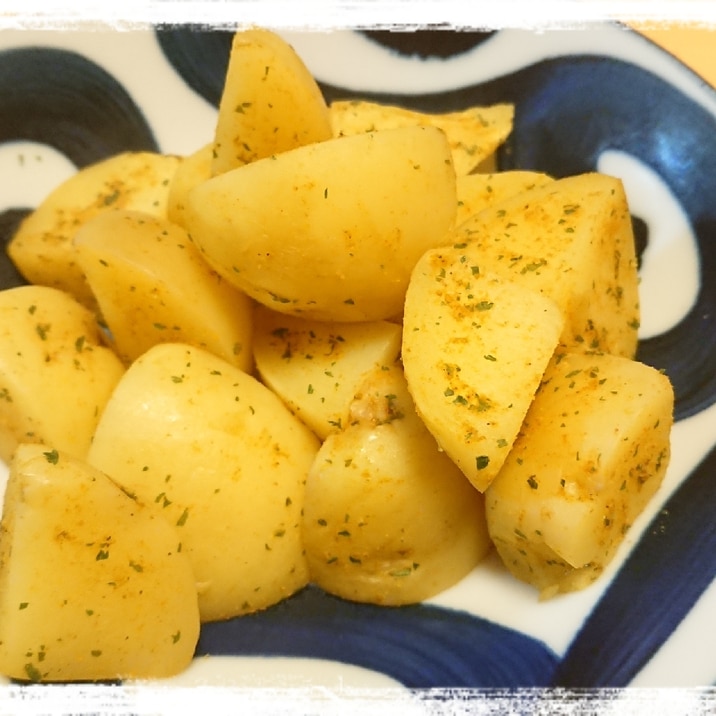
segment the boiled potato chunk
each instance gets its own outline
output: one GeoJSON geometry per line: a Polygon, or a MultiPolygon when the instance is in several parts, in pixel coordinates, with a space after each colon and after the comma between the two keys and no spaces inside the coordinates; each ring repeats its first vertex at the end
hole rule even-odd
{"type": "Polygon", "coordinates": [[[674,393],[665,374],[643,364],[616,355],[555,354],[518,438],[501,471],[486,492],[488,526],[497,551],[512,574],[539,589],[543,598],[586,587],[593,582],[610,562],[629,528],[659,487],[669,462],[674,393]]]}
{"type": "Polygon", "coordinates": [[[184,226],[184,215],[188,192],[195,186],[208,179],[212,176],[211,168],[213,159],[213,144],[208,142],[192,153],[183,157],[173,176],[169,188],[166,215],[169,220],[178,225],[184,226]]]}
{"type": "Polygon", "coordinates": [[[211,265],[229,281],[269,308],[314,320],[341,321],[382,320],[400,316],[411,269],[426,249],[442,244],[453,225],[456,209],[455,176],[445,135],[434,127],[410,127],[341,138],[306,146],[245,165],[204,182],[190,191],[184,225],[211,265]]]}
{"type": "Polygon", "coordinates": [[[522,192],[544,185],[554,180],[546,174],[534,171],[520,170],[512,170],[492,173],[475,173],[457,176],[456,189],[458,203],[456,219],[457,227],[478,212],[522,192]]]}
{"type": "Polygon", "coordinates": [[[351,407],[351,423],[342,431],[330,435],[320,449],[308,477],[303,522],[303,535],[312,580],[329,593],[354,601],[393,605],[422,601],[453,585],[474,568],[491,548],[484,515],[484,499],[436,443],[417,416],[400,367],[393,364],[388,370],[378,367],[367,376],[351,407]]]}
{"type": "Polygon", "coordinates": [[[308,577],[299,525],[304,499],[304,482],[318,447],[318,440],[269,389],[248,374],[208,352],[185,344],[158,344],[134,362],[117,387],[102,416],[87,458],[89,463],[102,470],[177,527],[184,552],[189,556],[199,585],[199,603],[202,621],[225,619],[268,607],[306,585],[308,577]]]}
{"type": "Polygon", "coordinates": [[[212,174],[219,174],[244,164],[303,145],[331,138],[331,129],[327,106],[317,83],[293,48],[275,33],[264,29],[249,29],[236,32],[233,38],[225,80],[220,102],[213,148],[212,174]]]}
{"type": "Polygon", "coordinates": [[[200,633],[196,586],[189,560],[182,551],[177,530],[127,494],[102,473],[60,451],[37,445],[20,445],[14,457],[7,486],[0,536],[0,672],[12,678],[34,682],[81,681],[163,677],[177,674],[189,665],[200,633]]]}
{"type": "Polygon", "coordinates": [[[278,313],[261,306],[256,311],[256,328],[253,340],[254,355],[257,369],[263,382],[282,398],[292,411],[322,439],[348,424],[350,404],[361,381],[375,366],[391,366],[399,357],[401,346],[401,329],[399,325],[386,321],[351,323],[329,323],[307,320],[278,313]]]}
{"type": "Polygon", "coordinates": [[[408,385],[418,412],[437,441],[479,491],[484,491],[499,471],[520,428],[528,408],[562,333],[564,317],[553,301],[519,284],[482,271],[478,256],[466,256],[461,245],[428,251],[416,265],[407,292],[404,317],[402,358],[408,385]]]}
{"type": "Polygon", "coordinates": [[[444,131],[448,138],[457,176],[468,174],[492,154],[507,139],[513,128],[514,106],[506,103],[482,107],[473,107],[455,112],[432,114],[390,105],[360,100],[339,100],[331,103],[329,107],[332,130],[335,136],[349,136],[364,132],[410,126],[434,126],[444,131]]]}
{"type": "Polygon", "coordinates": [[[587,173],[562,179],[534,188],[476,214],[458,226],[453,237],[455,243],[468,243],[467,253],[479,260],[482,268],[519,282],[553,299],[565,313],[566,321],[561,343],[565,349],[607,352],[633,358],[636,351],[639,321],[638,274],[632,223],[622,183],[619,179],[599,173],[587,173]]]}
{"type": "Polygon", "coordinates": [[[100,414],[112,391],[124,372],[124,366],[116,355],[102,343],[102,337],[92,312],[65,292],[45,286],[21,286],[0,291],[0,458],[7,463],[18,444],[24,442],[45,443],[81,458],[85,456],[100,414]]]}
{"type": "Polygon", "coordinates": [[[204,348],[244,370],[252,369],[251,338],[253,304],[246,295],[223,280],[208,266],[184,229],[169,221],[142,212],[117,209],[100,214],[87,222],[77,233],[74,240],[78,261],[96,298],[104,322],[109,330],[113,346],[124,362],[130,363],[159,342],[184,342],[204,348]]]}
{"type": "Polygon", "coordinates": [[[77,262],[72,239],[79,226],[92,217],[110,208],[127,208],[165,216],[171,179],[181,161],[179,157],[146,151],[122,153],[83,168],[52,191],[22,223],[8,245],[8,254],[23,275],[30,283],[58,288],[69,293],[82,303],[94,309],[94,297],[77,262]]]}

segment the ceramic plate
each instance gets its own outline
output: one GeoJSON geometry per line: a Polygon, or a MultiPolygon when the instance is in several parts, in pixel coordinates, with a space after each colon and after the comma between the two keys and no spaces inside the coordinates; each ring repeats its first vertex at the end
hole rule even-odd
{"type": "MultiPolygon", "coordinates": [[[[598,24],[588,29],[532,31],[515,29],[486,32],[421,31],[410,33],[352,30],[284,33],[316,76],[327,100],[360,97],[431,111],[456,110],[471,105],[513,101],[517,109],[513,134],[498,156],[499,169],[535,169],[558,177],[596,169],[622,177],[633,213],[640,260],[643,317],[638,358],[669,373],[677,394],[672,458],[662,489],[632,530],[606,574],[591,588],[545,602],[537,601],[535,591],[515,581],[490,557],[458,585],[422,605],[391,609],[343,602],[311,587],[266,612],[204,627],[193,666],[170,684],[284,688],[509,689],[532,687],[705,687],[716,685],[716,201],[716,93],[687,68],[643,37],[617,24],[598,24]]],[[[231,40],[229,31],[167,26],[120,32],[0,31],[0,220],[7,239],[16,222],[56,184],[82,166],[129,148],[187,154],[211,138],[231,40]]],[[[21,280],[6,259],[2,259],[1,285],[10,286],[21,280]]]]}

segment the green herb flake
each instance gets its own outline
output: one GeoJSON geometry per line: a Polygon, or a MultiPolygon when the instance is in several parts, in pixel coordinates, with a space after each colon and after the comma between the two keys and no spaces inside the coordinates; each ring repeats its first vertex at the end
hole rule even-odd
{"type": "Polygon", "coordinates": [[[19,610],[23,610],[27,608],[29,606],[29,602],[21,602],[19,605],[19,610]]]}
{"type": "Polygon", "coordinates": [[[189,515],[189,511],[186,507],[175,524],[178,526],[183,526],[185,525],[189,515]]]}
{"type": "Polygon", "coordinates": [[[412,574],[412,567],[407,567],[405,568],[396,570],[389,572],[389,575],[393,577],[400,578],[406,577],[412,574]]]}
{"type": "Polygon", "coordinates": [[[531,489],[538,489],[539,485],[535,475],[531,475],[527,480],[527,482],[531,489]]]}
{"type": "Polygon", "coordinates": [[[476,469],[481,470],[485,469],[489,464],[490,460],[489,456],[485,455],[481,455],[476,458],[476,469]]]}
{"type": "Polygon", "coordinates": [[[48,462],[51,464],[56,465],[59,460],[59,452],[55,449],[51,450],[43,453],[43,454],[48,462]]]}
{"type": "Polygon", "coordinates": [[[42,678],[42,674],[33,663],[28,663],[24,665],[24,670],[28,677],[30,681],[35,682],[39,682],[42,678]]]}

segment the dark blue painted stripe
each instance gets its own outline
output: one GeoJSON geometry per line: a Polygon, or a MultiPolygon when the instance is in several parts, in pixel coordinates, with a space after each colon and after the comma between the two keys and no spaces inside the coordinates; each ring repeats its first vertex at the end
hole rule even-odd
{"type": "Polygon", "coordinates": [[[381,672],[409,688],[510,688],[547,686],[552,679],[557,660],[555,655],[543,644],[523,634],[461,612],[422,604],[396,608],[348,602],[331,596],[314,587],[309,587],[293,597],[263,612],[203,626],[196,654],[285,656],[329,659],[381,672]]]}
{"type": "Polygon", "coordinates": [[[427,29],[421,29],[405,31],[395,30],[364,30],[360,32],[371,40],[396,53],[412,58],[418,57],[424,59],[436,58],[447,59],[458,56],[474,49],[494,35],[494,31],[484,31],[464,29],[458,32],[446,31],[446,27],[441,28],[434,25],[427,29]]]}
{"type": "MultiPolygon", "coordinates": [[[[709,455],[670,498],[650,526],[579,632],[557,669],[554,685],[567,687],[626,687],[670,636],[716,576],[716,448],[709,455]]],[[[705,653],[712,658],[716,669],[716,644],[705,644],[705,653]]],[[[695,653],[694,659],[704,655],[695,653]]]]}
{"type": "Polygon", "coordinates": [[[214,106],[218,107],[223,89],[233,35],[233,31],[206,28],[183,24],[184,25],[161,25],[156,28],[156,35],[161,49],[174,68],[190,88],[214,106]]]}
{"type": "Polygon", "coordinates": [[[24,47],[0,51],[0,142],[19,140],[38,142],[54,148],[80,167],[126,150],[157,150],[153,134],[142,113],[123,86],[101,67],[77,53],[48,47],[24,47]]]}
{"type": "Polygon", "coordinates": [[[22,220],[30,213],[31,209],[25,208],[18,208],[16,209],[9,209],[0,213],[0,247],[3,247],[0,251],[0,290],[17,286],[26,285],[28,282],[17,269],[17,268],[5,250],[8,243],[14,234],[22,220]]]}

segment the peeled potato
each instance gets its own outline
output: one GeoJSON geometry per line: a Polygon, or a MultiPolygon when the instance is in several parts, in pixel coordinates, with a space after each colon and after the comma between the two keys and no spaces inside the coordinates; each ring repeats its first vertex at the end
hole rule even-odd
{"type": "Polygon", "coordinates": [[[292,411],[322,439],[348,424],[350,405],[364,376],[377,366],[390,366],[399,358],[401,344],[401,326],[387,321],[377,321],[354,323],[332,323],[311,321],[281,314],[259,306],[256,315],[253,345],[256,367],[263,382],[282,398],[292,411]]]}
{"type": "Polygon", "coordinates": [[[376,369],[367,375],[351,405],[351,418],[346,428],[329,436],[319,450],[308,477],[302,531],[312,580],[325,590],[346,599],[388,605],[406,604],[424,600],[454,584],[476,566],[491,548],[484,515],[484,499],[437,444],[417,416],[399,365],[376,369]]]}
{"type": "Polygon", "coordinates": [[[301,146],[331,138],[331,131],[327,106],[315,80],[293,48],[276,33],[264,29],[252,28],[234,33],[213,142],[212,174],[216,175],[250,162],[301,146]]]}
{"type": "Polygon", "coordinates": [[[397,106],[360,100],[339,100],[331,103],[329,107],[332,130],[335,136],[348,136],[364,132],[411,126],[433,126],[443,130],[448,138],[457,176],[468,174],[493,154],[509,135],[513,127],[514,106],[508,103],[479,107],[471,107],[461,111],[444,113],[426,113],[397,106]]]}
{"type": "Polygon", "coordinates": [[[167,200],[167,218],[174,223],[184,227],[184,213],[186,209],[187,194],[195,186],[211,177],[211,168],[213,157],[213,143],[206,143],[192,153],[182,158],[170,182],[167,200]]]}
{"type": "Polygon", "coordinates": [[[164,677],[177,674],[190,664],[199,635],[199,613],[194,575],[176,530],[160,516],[135,500],[103,474],[63,452],[38,445],[20,445],[13,459],[6,493],[0,535],[0,673],[24,681],[81,681],[164,677]]]}
{"type": "Polygon", "coordinates": [[[318,440],[271,391],[247,373],[204,350],[181,344],[169,343],[156,345],[134,362],[114,392],[100,420],[87,460],[177,526],[183,551],[188,555],[199,585],[199,603],[202,621],[225,619],[262,609],[278,602],[306,585],[308,575],[299,526],[307,472],[318,448],[318,440]]]}
{"type": "Polygon", "coordinates": [[[465,221],[478,212],[523,192],[553,181],[551,177],[541,172],[522,170],[512,170],[490,173],[475,173],[458,176],[456,187],[458,202],[456,221],[456,226],[460,226],[465,221]]]}
{"type": "Polygon", "coordinates": [[[401,314],[411,269],[425,250],[442,243],[453,224],[456,211],[455,176],[445,135],[434,127],[410,127],[330,140],[288,151],[271,158],[258,160],[213,178],[195,187],[189,194],[184,224],[209,263],[226,279],[269,308],[310,319],[332,321],[386,320],[401,314]]]}
{"type": "Polygon", "coordinates": [[[623,185],[618,178],[595,172],[589,172],[536,186],[478,212],[457,226],[451,240],[456,244],[465,244],[464,252],[483,269],[524,285],[554,300],[565,315],[564,332],[560,339],[563,349],[607,352],[633,358],[637,348],[639,320],[638,276],[632,222],[623,185]]]}
{"type": "Polygon", "coordinates": [[[95,309],[94,297],[78,264],[72,240],[77,229],[90,218],[110,208],[123,208],[144,211],[160,216],[166,216],[170,182],[182,159],[176,156],[145,151],[121,153],[83,168],[52,191],[22,223],[8,245],[8,254],[23,275],[30,283],[58,288],[67,292],[88,307],[95,309]]]}
{"type": "Polygon", "coordinates": [[[206,349],[242,369],[249,371],[253,365],[251,342],[253,304],[247,296],[217,275],[206,263],[182,227],[167,220],[141,212],[116,209],[101,214],[88,221],[77,233],[74,240],[78,261],[96,298],[103,320],[110,332],[112,346],[126,363],[130,363],[157,343],[184,342],[206,349]]]}
{"type": "Polygon", "coordinates": [[[38,442],[53,446],[81,458],[85,457],[100,415],[114,388],[124,372],[124,364],[104,343],[93,313],[64,291],[44,286],[22,286],[0,291],[0,459],[8,461],[19,443],[38,442]]]}
{"type": "Polygon", "coordinates": [[[518,438],[501,471],[486,492],[488,523],[496,548],[510,572],[537,588],[543,597],[583,588],[593,582],[610,562],[632,524],[659,487],[669,462],[674,393],[668,378],[650,366],[618,356],[558,353],[550,364],[518,438]]]}
{"type": "Polygon", "coordinates": [[[481,272],[479,265],[466,257],[460,245],[426,252],[416,266],[408,289],[405,306],[402,356],[409,388],[419,414],[442,448],[454,460],[477,489],[483,492],[498,473],[513,443],[562,332],[564,317],[554,302],[538,293],[493,274],[481,272]]]}

